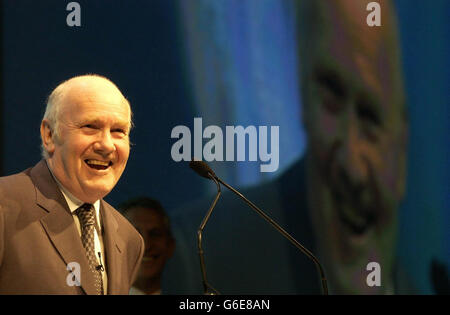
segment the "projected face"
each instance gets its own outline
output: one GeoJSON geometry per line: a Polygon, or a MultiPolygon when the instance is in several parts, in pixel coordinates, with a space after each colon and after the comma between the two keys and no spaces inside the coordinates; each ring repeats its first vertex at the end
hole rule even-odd
{"type": "Polygon", "coordinates": [[[323,36],[314,43],[317,49],[313,59],[309,88],[305,106],[305,120],[310,149],[308,160],[309,165],[310,209],[317,237],[320,256],[325,266],[331,289],[338,293],[380,293],[386,291],[391,277],[397,226],[397,209],[403,194],[405,177],[405,123],[403,109],[404,102],[401,79],[397,60],[391,52],[394,46],[389,34],[392,30],[388,19],[387,4],[382,2],[383,27],[369,28],[366,23],[366,1],[349,1],[322,2],[323,17],[327,24],[323,36]],[[365,268],[369,262],[378,262],[381,268],[381,287],[369,287],[366,282],[368,272],[365,268]]]}

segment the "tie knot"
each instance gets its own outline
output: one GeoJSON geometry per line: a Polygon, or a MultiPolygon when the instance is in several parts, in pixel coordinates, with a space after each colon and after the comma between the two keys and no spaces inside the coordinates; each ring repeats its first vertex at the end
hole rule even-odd
{"type": "Polygon", "coordinates": [[[84,203],[81,207],[76,210],[76,214],[78,217],[83,228],[89,225],[94,225],[95,223],[95,217],[94,208],[92,204],[84,203]]]}

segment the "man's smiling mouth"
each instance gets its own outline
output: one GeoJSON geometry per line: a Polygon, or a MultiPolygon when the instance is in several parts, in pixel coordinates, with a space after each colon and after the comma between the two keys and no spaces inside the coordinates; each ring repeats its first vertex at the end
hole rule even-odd
{"type": "Polygon", "coordinates": [[[89,167],[98,170],[105,170],[112,165],[112,162],[110,161],[103,161],[90,159],[86,159],[85,162],[89,167]]]}
{"type": "Polygon", "coordinates": [[[372,228],[376,225],[377,219],[377,206],[376,199],[372,197],[368,197],[367,192],[353,190],[352,193],[345,193],[333,186],[331,189],[333,201],[340,221],[353,236],[363,236],[372,228]],[[363,193],[370,200],[363,201],[363,193]]]}
{"type": "Polygon", "coordinates": [[[354,235],[360,236],[365,234],[374,224],[375,220],[375,216],[372,210],[371,212],[365,211],[361,211],[361,209],[357,208],[353,205],[345,205],[340,204],[337,207],[339,217],[341,221],[351,232],[354,235]]]}

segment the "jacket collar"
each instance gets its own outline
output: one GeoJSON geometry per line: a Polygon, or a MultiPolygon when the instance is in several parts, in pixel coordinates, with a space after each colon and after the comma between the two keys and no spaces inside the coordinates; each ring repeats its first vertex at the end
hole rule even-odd
{"type": "Polygon", "coordinates": [[[105,249],[108,279],[108,294],[125,294],[120,291],[121,283],[129,281],[122,279],[124,273],[122,269],[124,257],[125,244],[123,240],[120,236],[120,231],[118,223],[113,214],[114,209],[102,199],[100,209],[104,227],[103,240],[105,249]]]}
{"type": "MultiPolygon", "coordinates": [[[[64,198],[49,170],[45,161],[41,160],[36,166],[31,169],[30,175],[36,189],[36,204],[46,211],[47,215],[43,216],[40,221],[50,240],[67,266],[71,262],[77,262],[80,266],[80,281],[81,287],[86,294],[96,294],[94,277],[90,271],[85,250],[83,246],[67,203],[64,198]]],[[[100,205],[101,215],[104,225],[103,233],[104,239],[105,251],[107,258],[108,292],[114,292],[120,276],[121,260],[120,256],[124,248],[123,242],[117,234],[118,226],[117,222],[108,208],[111,207],[101,199],[100,205]]]]}

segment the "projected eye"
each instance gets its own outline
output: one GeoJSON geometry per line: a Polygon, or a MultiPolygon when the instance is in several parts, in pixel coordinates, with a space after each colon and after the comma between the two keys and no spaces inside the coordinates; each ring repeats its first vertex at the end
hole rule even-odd
{"type": "Polygon", "coordinates": [[[379,131],[382,127],[382,119],[379,112],[376,108],[376,106],[369,101],[365,99],[361,99],[357,102],[356,109],[356,113],[362,129],[364,133],[370,141],[375,142],[378,140],[378,135],[379,131]]]}
{"type": "Polygon", "coordinates": [[[381,118],[378,110],[377,109],[375,104],[374,104],[369,100],[365,98],[360,98],[357,103],[356,110],[357,115],[359,119],[367,123],[380,127],[382,124],[381,118]]]}
{"type": "Polygon", "coordinates": [[[323,104],[328,111],[332,113],[338,113],[342,109],[344,105],[344,101],[346,97],[346,92],[343,84],[338,75],[337,75],[332,72],[320,72],[317,76],[316,80],[319,86],[322,100],[323,100],[323,104]]]}

